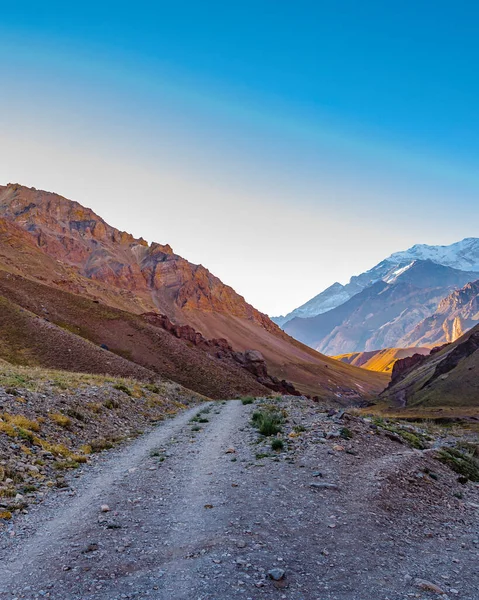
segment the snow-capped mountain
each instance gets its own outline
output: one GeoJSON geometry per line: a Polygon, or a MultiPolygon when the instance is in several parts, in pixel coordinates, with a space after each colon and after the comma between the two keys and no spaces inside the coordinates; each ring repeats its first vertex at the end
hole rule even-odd
{"type": "Polygon", "coordinates": [[[447,246],[434,246],[423,244],[417,244],[405,251],[394,253],[371,269],[357,276],[353,276],[345,286],[337,282],[307,302],[284,316],[271,318],[281,327],[296,317],[307,318],[322,314],[342,305],[358,293],[377,282],[382,281],[391,284],[403,273],[412,267],[416,261],[429,260],[437,264],[453,268],[462,271],[479,272],[479,238],[468,238],[447,246]]]}
{"type": "MultiPolygon", "coordinates": [[[[291,336],[325,354],[334,355],[357,352],[371,351],[383,348],[394,348],[405,347],[404,340],[419,324],[435,313],[445,297],[479,277],[479,273],[460,270],[438,264],[428,260],[415,260],[406,265],[393,270],[391,274],[367,287],[344,303],[328,312],[308,318],[295,318],[285,324],[284,329],[291,336]]],[[[445,307],[447,320],[450,309],[445,307]]],[[[468,312],[474,311],[474,305],[468,312]]],[[[456,323],[455,330],[459,330],[456,323]]],[[[428,345],[421,341],[421,345],[428,345]]]]}
{"type": "Polygon", "coordinates": [[[415,245],[408,250],[392,254],[387,260],[394,262],[417,260],[430,260],[438,264],[451,267],[459,270],[479,272],[479,238],[465,238],[464,240],[452,244],[448,246],[432,246],[424,244],[415,245]]]}
{"type": "Polygon", "coordinates": [[[346,286],[337,282],[304,304],[285,316],[273,317],[272,320],[281,327],[293,318],[298,317],[306,318],[315,316],[328,311],[344,303],[352,297],[353,295],[361,290],[359,289],[353,293],[352,290],[348,290],[346,286]]]}

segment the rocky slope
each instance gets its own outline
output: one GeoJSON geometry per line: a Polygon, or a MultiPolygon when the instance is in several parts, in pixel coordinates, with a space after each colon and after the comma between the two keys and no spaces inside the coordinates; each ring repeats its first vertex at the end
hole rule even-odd
{"type": "Polygon", "coordinates": [[[479,381],[477,375],[479,371],[479,325],[451,344],[447,344],[432,350],[430,356],[414,356],[397,362],[394,366],[391,383],[383,393],[381,397],[398,406],[452,406],[465,407],[469,406],[478,407],[479,381]]]}
{"type": "Polygon", "coordinates": [[[175,317],[181,309],[207,311],[226,314],[250,320],[269,330],[276,331],[275,327],[267,317],[248,304],[230,287],[225,285],[201,265],[194,265],[174,253],[170,246],[156,243],[149,244],[141,238],[136,240],[132,235],[113,228],[91,210],[56,194],[36,190],[17,185],[0,186],[0,216],[27,232],[36,244],[47,256],[71,267],[85,278],[112,288],[119,294],[129,292],[135,297],[130,307],[139,313],[143,308],[161,308],[165,314],[175,317]]]}
{"type": "MultiPolygon", "coordinates": [[[[12,352],[20,364],[32,364],[37,352],[39,364],[64,368],[65,358],[51,350],[48,359],[59,363],[42,362],[47,352],[41,347],[40,322],[50,321],[49,334],[65,336],[71,333],[97,345],[105,344],[109,351],[145,369],[172,379],[208,395],[208,385],[213,398],[233,392],[247,393],[245,382],[253,386],[249,393],[264,393],[264,386],[240,365],[221,360],[186,340],[179,338],[173,343],[171,334],[148,323],[140,315],[151,312],[166,316],[174,325],[189,325],[206,339],[226,339],[233,352],[245,353],[252,350],[259,352],[265,360],[269,375],[280,381],[290,381],[301,391],[310,395],[356,398],[379,391],[387,382],[384,378],[328,359],[293,339],[202,266],[194,265],[174,253],[168,245],[147,242],[113,228],[91,210],[58,195],[13,184],[0,188],[0,276],[3,299],[36,315],[25,330],[26,336],[15,340],[11,333],[2,337],[7,352],[12,352]],[[228,377],[232,385],[224,386],[228,377]]],[[[108,360],[100,362],[103,373],[108,360]]]]}
{"type": "Polygon", "coordinates": [[[446,246],[416,245],[405,251],[394,253],[371,269],[357,276],[353,276],[347,285],[337,283],[285,316],[272,318],[276,323],[282,327],[289,321],[296,317],[305,318],[313,317],[333,309],[343,304],[366,288],[379,281],[392,283],[406,270],[410,268],[415,261],[431,261],[437,264],[463,271],[479,273],[479,238],[467,238],[459,242],[446,246]]]}
{"type": "Polygon", "coordinates": [[[454,291],[440,302],[434,314],[417,324],[415,328],[401,340],[402,344],[418,345],[422,344],[429,345],[437,345],[454,341],[460,337],[479,322],[479,280],[467,284],[462,288],[454,291]]]}
{"type": "Polygon", "coordinates": [[[334,355],[375,350],[379,348],[401,347],[406,345],[403,341],[416,325],[434,313],[440,301],[453,290],[476,278],[477,274],[442,266],[432,262],[418,260],[386,282],[381,280],[371,285],[339,307],[325,313],[309,319],[296,318],[285,325],[285,331],[297,339],[328,355],[334,355]]]}
{"type": "Polygon", "coordinates": [[[430,348],[413,347],[411,348],[389,348],[366,352],[361,352],[339,355],[333,358],[349,364],[369,370],[391,373],[395,363],[399,360],[409,357],[415,354],[426,355],[430,354],[430,348]]]}
{"type": "Polygon", "coordinates": [[[4,275],[0,270],[0,357],[14,363],[88,373],[106,374],[154,382],[160,377],[170,379],[210,397],[221,398],[253,393],[265,393],[269,390],[293,392],[292,387],[271,378],[263,360],[252,352],[233,352],[226,340],[208,340],[188,326],[174,326],[167,317],[144,315],[137,315],[102,305],[94,301],[10,274],[4,275]]]}

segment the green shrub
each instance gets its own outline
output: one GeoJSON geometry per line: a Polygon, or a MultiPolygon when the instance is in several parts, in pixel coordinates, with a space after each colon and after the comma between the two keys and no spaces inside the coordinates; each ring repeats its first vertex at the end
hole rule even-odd
{"type": "Polygon", "coordinates": [[[352,431],[346,427],[342,427],[340,431],[340,436],[344,439],[351,439],[353,436],[352,431]]]}
{"type": "Polygon", "coordinates": [[[282,451],[284,448],[284,442],[280,439],[277,438],[272,441],[271,446],[272,450],[277,451],[282,451]]]}
{"type": "Polygon", "coordinates": [[[123,392],[129,396],[131,397],[132,395],[132,393],[130,389],[125,385],[121,383],[112,386],[116,389],[123,392]]]}
{"type": "Polygon", "coordinates": [[[255,400],[254,397],[250,396],[246,396],[248,397],[243,397],[242,396],[241,401],[243,405],[248,405],[253,404],[255,400]]]}
{"type": "Polygon", "coordinates": [[[259,433],[265,436],[271,436],[281,432],[281,425],[284,421],[282,415],[276,412],[268,411],[254,411],[252,418],[252,425],[258,429],[259,433]]]}
{"type": "Polygon", "coordinates": [[[442,448],[438,453],[437,459],[448,466],[454,471],[460,475],[471,481],[479,482],[479,461],[472,456],[464,453],[454,448],[442,448]]]}
{"type": "Polygon", "coordinates": [[[398,428],[397,433],[405,440],[414,448],[423,450],[427,447],[422,439],[418,435],[399,429],[398,428]]]}

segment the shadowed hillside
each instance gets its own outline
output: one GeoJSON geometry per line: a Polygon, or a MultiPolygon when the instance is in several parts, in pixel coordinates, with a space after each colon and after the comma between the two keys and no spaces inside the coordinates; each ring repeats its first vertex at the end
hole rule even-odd
{"type": "Polygon", "coordinates": [[[427,356],[417,356],[397,362],[394,367],[390,386],[383,392],[382,397],[397,406],[436,406],[477,407],[479,403],[479,381],[478,377],[479,369],[479,325],[451,344],[448,344],[427,356]]]}

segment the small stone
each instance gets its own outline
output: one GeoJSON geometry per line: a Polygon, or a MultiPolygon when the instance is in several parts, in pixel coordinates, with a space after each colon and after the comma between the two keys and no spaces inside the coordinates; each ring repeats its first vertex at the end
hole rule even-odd
{"type": "Polygon", "coordinates": [[[335,451],[344,451],[344,447],[342,445],[336,444],[337,445],[333,445],[332,448],[335,451]]]}
{"type": "Polygon", "coordinates": [[[276,581],[279,581],[285,578],[285,571],[282,569],[278,568],[274,568],[269,571],[268,572],[268,576],[272,579],[276,581]]]}
{"type": "Polygon", "coordinates": [[[101,512],[106,513],[106,512],[110,512],[110,508],[107,504],[103,504],[102,506],[101,504],[101,512]]]}
{"type": "Polygon", "coordinates": [[[226,450],[225,454],[233,454],[237,451],[232,447],[231,447],[226,450]]]}
{"type": "Polygon", "coordinates": [[[212,509],[213,507],[213,505],[211,504],[205,504],[204,507],[206,509],[212,509]]]}
{"type": "Polygon", "coordinates": [[[416,579],[415,583],[417,587],[425,591],[433,592],[434,593],[439,594],[443,594],[447,593],[438,586],[426,580],[418,579],[416,579]]]}
{"type": "Polygon", "coordinates": [[[340,488],[335,484],[323,482],[311,482],[310,487],[317,489],[330,489],[337,490],[340,488]]]}
{"type": "Polygon", "coordinates": [[[84,554],[97,551],[99,549],[99,545],[96,543],[90,543],[83,551],[84,554]]]}
{"type": "Polygon", "coordinates": [[[245,548],[246,546],[246,542],[242,540],[239,540],[236,545],[237,545],[238,548],[245,548]]]}

